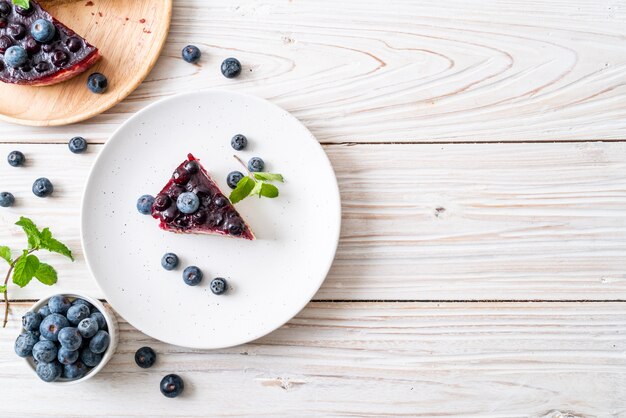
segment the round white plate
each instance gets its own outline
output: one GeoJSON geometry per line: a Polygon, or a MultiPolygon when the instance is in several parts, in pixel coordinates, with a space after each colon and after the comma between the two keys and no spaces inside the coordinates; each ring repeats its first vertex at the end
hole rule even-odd
{"type": "Polygon", "coordinates": [[[316,293],[327,274],[334,257],[339,238],[341,214],[339,191],[331,164],[319,143],[303,125],[287,112],[261,98],[224,91],[206,91],[172,97],[149,106],[128,120],[110,138],[95,163],[87,183],[82,206],[82,244],[87,262],[102,291],[115,310],[137,329],[161,341],[192,348],[219,348],[237,345],[256,339],[278,328],[299,312],[316,293]],[[198,158],[226,195],[231,191],[226,184],[226,175],[233,170],[245,171],[233,157],[230,138],[238,132],[249,138],[248,149],[236,153],[245,161],[254,156],[262,157],[266,163],[266,171],[282,173],[286,181],[279,185],[280,195],[277,199],[247,198],[235,206],[258,238],[254,241],[217,236],[177,234],[160,230],[156,219],[138,213],[134,204],[141,194],[156,195],[167,182],[175,168],[191,153],[198,158]],[[190,264],[200,267],[204,274],[203,283],[194,287],[184,285],[181,271],[190,264]],[[216,296],[210,292],[209,283],[213,277],[225,277],[231,287],[226,295],[216,296]],[[166,272],[159,263],[165,252],[175,252],[180,258],[179,268],[166,272]]]}

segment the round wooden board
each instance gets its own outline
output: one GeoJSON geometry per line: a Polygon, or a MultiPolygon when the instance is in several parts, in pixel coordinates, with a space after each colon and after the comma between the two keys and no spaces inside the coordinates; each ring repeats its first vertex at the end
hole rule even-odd
{"type": "Polygon", "coordinates": [[[20,86],[0,83],[0,119],[20,124],[34,126],[56,126],[79,122],[104,112],[128,96],[145,78],[156,62],[167,36],[171,20],[172,0],[98,0],[86,1],[51,0],[39,2],[59,20],[99,48],[102,58],[98,63],[79,76],[57,85],[42,87],[20,86]],[[91,93],[86,86],[87,77],[94,72],[100,72],[106,75],[109,81],[109,87],[106,93],[101,95],[91,93]]]}

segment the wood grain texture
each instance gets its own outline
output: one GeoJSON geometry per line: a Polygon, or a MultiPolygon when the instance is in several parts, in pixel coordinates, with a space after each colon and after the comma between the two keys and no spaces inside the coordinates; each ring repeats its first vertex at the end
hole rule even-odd
{"type": "Polygon", "coordinates": [[[11,353],[19,321],[12,320],[10,329],[0,330],[0,373],[4,380],[2,417],[46,415],[69,417],[88,415],[99,417],[143,416],[154,417],[258,416],[380,417],[399,416],[562,417],[618,417],[626,414],[624,387],[626,383],[626,304],[574,304],[570,303],[502,304],[342,303],[312,303],[287,325],[258,341],[230,349],[203,352],[175,347],[152,340],[121,321],[120,345],[111,362],[93,379],[72,387],[54,387],[39,381],[19,358],[11,353]],[[185,379],[185,396],[174,400],[164,398],[157,389],[161,377],[174,371],[185,379]],[[158,352],[158,362],[152,369],[139,369],[134,363],[134,351],[147,344],[158,352]]]}
{"type": "MultiPolygon", "coordinates": [[[[626,143],[554,144],[535,144],[425,145],[393,145],[325,146],[336,171],[342,196],[343,220],[341,239],[336,259],[326,281],[315,299],[406,300],[429,300],[626,299],[626,143]]],[[[0,165],[1,188],[12,191],[16,197],[16,207],[0,210],[0,242],[18,250],[25,243],[21,231],[12,225],[20,215],[28,215],[41,226],[48,226],[77,253],[77,262],[72,263],[54,255],[45,255],[60,271],[60,280],[57,288],[83,290],[102,297],[88,271],[80,247],[79,224],[82,189],[92,162],[101,146],[92,145],[84,156],[68,153],[66,145],[32,145],[19,146],[27,155],[29,166],[18,169],[0,165]],[[55,185],[54,198],[37,199],[30,191],[32,180],[47,175],[55,185]]],[[[39,298],[50,289],[34,283],[24,289],[11,289],[12,298],[39,298]]],[[[6,155],[14,145],[0,145],[0,155],[6,155]]]]}
{"type": "Polygon", "coordinates": [[[626,109],[624,105],[626,74],[625,34],[626,4],[613,0],[576,0],[556,3],[552,0],[467,2],[462,0],[392,1],[366,0],[284,0],[220,2],[197,0],[176,0],[169,39],[159,61],[149,78],[124,102],[87,123],[65,128],[25,130],[0,123],[0,141],[64,141],[77,132],[103,142],[118,125],[133,113],[160,98],[177,93],[212,88],[240,90],[267,98],[295,114],[322,142],[371,141],[546,141],[626,138],[626,109]],[[237,80],[226,80],[219,72],[220,61],[229,56],[236,56],[244,63],[244,74],[237,80]],[[201,46],[204,55],[200,66],[188,65],[180,59],[180,50],[189,42],[201,46]]]}
{"type": "Polygon", "coordinates": [[[171,18],[172,0],[134,0],[131,8],[129,2],[112,0],[41,2],[53,15],[98,48],[103,58],[84,73],[65,82],[45,87],[32,87],[0,83],[0,98],[10,97],[12,100],[0,100],[0,119],[14,123],[38,126],[65,125],[90,118],[114,106],[134,91],[152,69],[158,58],[168,33],[171,18]],[[94,94],[87,89],[87,77],[94,72],[100,72],[108,76],[109,88],[105,94],[94,94]]]}

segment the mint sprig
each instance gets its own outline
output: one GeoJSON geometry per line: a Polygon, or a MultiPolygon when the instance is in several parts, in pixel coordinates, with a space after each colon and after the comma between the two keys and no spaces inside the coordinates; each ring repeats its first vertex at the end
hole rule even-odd
{"type": "Polygon", "coordinates": [[[22,7],[24,9],[28,9],[30,8],[30,4],[29,0],[12,0],[12,1],[14,5],[22,7]]]}
{"type": "Polygon", "coordinates": [[[276,198],[279,194],[278,188],[270,182],[284,182],[284,177],[280,174],[264,172],[250,172],[244,162],[239,157],[234,156],[244,167],[248,172],[248,176],[243,177],[237,184],[236,188],[231,193],[229,197],[230,201],[235,204],[249,196],[254,196],[272,198],[276,198]]]}
{"type": "Polygon", "coordinates": [[[74,261],[71,251],[67,246],[54,238],[48,227],[40,231],[31,219],[20,217],[19,221],[15,223],[24,230],[28,244],[28,248],[23,250],[20,256],[14,259],[10,248],[6,246],[0,246],[0,258],[6,261],[9,266],[3,285],[0,285],[0,292],[4,293],[5,313],[3,327],[6,327],[8,320],[9,303],[8,296],[8,280],[12,276],[12,282],[20,287],[28,285],[34,277],[47,286],[55,284],[58,278],[56,270],[51,266],[40,261],[33,253],[40,250],[45,250],[63,255],[74,261]]]}

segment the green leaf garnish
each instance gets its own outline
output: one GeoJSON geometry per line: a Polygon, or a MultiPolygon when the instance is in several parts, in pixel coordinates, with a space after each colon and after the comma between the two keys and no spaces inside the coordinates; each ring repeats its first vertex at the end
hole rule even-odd
{"type": "Polygon", "coordinates": [[[30,4],[29,0],[12,0],[12,1],[14,5],[22,7],[24,9],[28,9],[30,8],[30,4]]]}
{"type": "Polygon", "coordinates": [[[38,269],[40,264],[39,260],[36,256],[32,255],[28,255],[28,251],[24,250],[22,256],[19,257],[15,265],[13,273],[13,283],[17,284],[18,286],[23,287],[27,285],[31,281],[38,269]]]}
{"type": "Polygon", "coordinates": [[[256,180],[268,181],[272,182],[273,181],[284,182],[284,177],[280,174],[271,173],[263,172],[255,172],[253,174],[256,180]]]}
{"type": "Polygon", "coordinates": [[[236,188],[231,193],[229,198],[233,204],[237,203],[247,197],[255,187],[255,182],[252,178],[248,177],[243,177],[238,183],[236,188]]]}
{"type": "Polygon", "coordinates": [[[36,225],[28,218],[20,217],[20,220],[15,225],[21,226],[26,234],[28,241],[29,249],[37,248],[40,244],[41,240],[41,234],[38,229],[36,225]]]}
{"type": "Polygon", "coordinates": [[[6,246],[0,246],[0,258],[4,259],[8,264],[12,264],[13,260],[12,261],[12,256],[10,248],[6,246]]]}
{"type": "Polygon", "coordinates": [[[6,292],[7,288],[7,286],[5,285],[0,285],[0,293],[2,293],[6,292]]]}
{"type": "Polygon", "coordinates": [[[269,198],[275,198],[279,195],[279,191],[277,187],[271,184],[263,182],[261,182],[260,195],[261,196],[269,198]]]}
{"type": "Polygon", "coordinates": [[[236,154],[233,158],[237,159],[248,172],[248,176],[241,179],[231,194],[230,199],[233,204],[237,203],[242,200],[251,195],[255,195],[260,197],[276,198],[279,194],[278,188],[267,182],[284,182],[284,178],[281,174],[265,172],[250,172],[244,162],[236,154]]]}
{"type": "Polygon", "coordinates": [[[41,238],[40,247],[45,250],[63,255],[69,258],[73,261],[74,259],[70,249],[65,245],[59,241],[53,238],[51,233],[48,228],[44,228],[41,234],[41,238]]]}
{"type": "Polygon", "coordinates": [[[49,265],[44,263],[40,263],[38,268],[35,273],[35,277],[42,283],[49,286],[54,285],[57,281],[57,272],[53,267],[49,265]]]}

